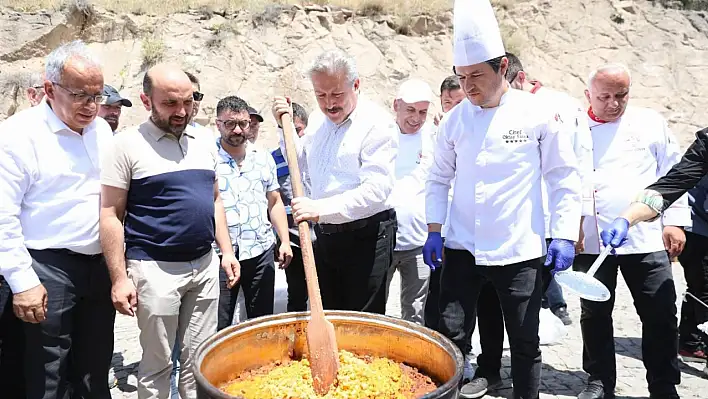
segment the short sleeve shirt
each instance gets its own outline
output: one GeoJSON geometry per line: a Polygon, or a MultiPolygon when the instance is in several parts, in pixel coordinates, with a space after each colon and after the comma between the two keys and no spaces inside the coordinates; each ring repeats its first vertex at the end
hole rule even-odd
{"type": "Polygon", "coordinates": [[[113,138],[113,146],[103,155],[101,181],[103,185],[115,187],[128,191],[125,221],[126,258],[136,260],[173,261],[192,261],[211,251],[215,236],[214,185],[216,181],[216,153],[211,142],[196,138],[190,125],[179,138],[160,129],[150,120],[138,126],[130,128],[113,138]]]}
{"type": "Polygon", "coordinates": [[[276,165],[270,153],[257,149],[249,149],[240,169],[233,158],[223,148],[217,140],[218,158],[217,172],[219,176],[219,189],[226,213],[226,217],[232,242],[237,247],[239,260],[247,260],[261,255],[275,245],[275,238],[268,214],[268,204],[267,193],[279,190],[276,165]]]}

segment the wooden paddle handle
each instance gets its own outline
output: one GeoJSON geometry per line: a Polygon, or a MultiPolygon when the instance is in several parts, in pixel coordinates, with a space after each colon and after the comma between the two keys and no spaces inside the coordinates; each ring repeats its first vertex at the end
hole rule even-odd
{"type": "MultiPolygon", "coordinates": [[[[302,221],[298,225],[300,245],[307,285],[311,313],[312,317],[319,316],[324,317],[324,313],[315,264],[309,224],[307,221],[302,221]]],[[[287,161],[294,198],[304,196],[304,191],[297,157],[297,153],[293,137],[293,128],[291,114],[286,113],[281,115],[281,124],[283,131],[287,161]]]]}

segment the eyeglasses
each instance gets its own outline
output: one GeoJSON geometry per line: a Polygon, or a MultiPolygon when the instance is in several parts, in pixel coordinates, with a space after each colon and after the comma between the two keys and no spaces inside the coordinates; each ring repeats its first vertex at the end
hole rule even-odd
{"type": "Polygon", "coordinates": [[[198,91],[194,91],[193,93],[193,97],[194,101],[202,101],[204,94],[198,91]]]}
{"type": "Polygon", "coordinates": [[[217,122],[222,124],[228,131],[232,131],[236,128],[237,124],[241,130],[244,131],[248,129],[250,125],[250,120],[217,120],[217,122]]]}
{"type": "Polygon", "coordinates": [[[103,94],[93,95],[79,92],[79,93],[73,91],[56,82],[51,83],[59,87],[71,95],[75,103],[84,103],[93,102],[99,105],[103,100],[105,96],[103,94]]]}

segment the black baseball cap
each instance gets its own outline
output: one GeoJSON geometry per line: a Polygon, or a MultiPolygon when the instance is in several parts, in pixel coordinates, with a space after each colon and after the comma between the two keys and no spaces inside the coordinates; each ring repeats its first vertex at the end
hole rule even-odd
{"type": "Polygon", "coordinates": [[[104,85],[102,93],[104,97],[103,101],[100,105],[111,105],[120,102],[122,106],[127,107],[132,107],[132,102],[125,98],[123,98],[115,88],[109,85],[104,85]]]}
{"type": "Polygon", "coordinates": [[[248,106],[247,108],[249,115],[252,115],[256,117],[259,122],[263,122],[264,120],[264,119],[254,107],[248,106]]]}

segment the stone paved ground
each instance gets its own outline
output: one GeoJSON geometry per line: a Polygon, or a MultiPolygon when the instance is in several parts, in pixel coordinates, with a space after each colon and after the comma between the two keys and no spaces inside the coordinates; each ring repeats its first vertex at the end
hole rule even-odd
{"type": "MultiPolygon", "coordinates": [[[[561,399],[574,398],[583,389],[586,376],[581,367],[582,342],[579,327],[579,304],[577,298],[568,297],[567,301],[574,322],[563,341],[557,345],[543,347],[543,356],[542,399],[557,398],[561,399]]],[[[648,398],[645,379],[645,373],[641,360],[641,326],[633,307],[632,300],[624,283],[620,281],[614,315],[618,370],[617,398],[648,398]]],[[[134,319],[123,316],[117,316],[113,365],[119,384],[112,391],[114,399],[137,399],[136,388],[137,367],[141,352],[137,338],[138,332],[134,319]]],[[[678,387],[680,396],[684,399],[708,397],[708,379],[702,375],[702,367],[695,364],[682,365],[682,384],[678,387]]],[[[397,298],[399,286],[397,276],[392,285],[392,292],[388,308],[388,315],[396,316],[401,313],[397,298]]],[[[506,388],[511,386],[509,353],[506,349],[503,360],[505,383],[506,388]]],[[[679,292],[683,292],[685,286],[681,266],[674,266],[674,273],[679,287],[679,292]]],[[[505,389],[487,398],[511,398],[511,389],[505,389]]]]}

